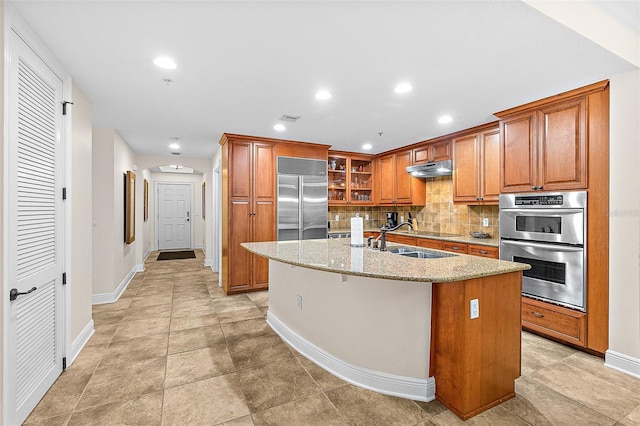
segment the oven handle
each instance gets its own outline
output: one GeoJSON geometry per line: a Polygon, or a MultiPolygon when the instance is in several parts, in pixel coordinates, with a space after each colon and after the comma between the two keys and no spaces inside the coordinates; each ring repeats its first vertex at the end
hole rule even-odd
{"type": "Polygon", "coordinates": [[[527,247],[545,249],[551,249],[555,251],[570,252],[580,252],[585,249],[581,246],[569,246],[553,244],[549,244],[541,243],[530,241],[522,241],[508,240],[502,239],[500,245],[509,245],[521,247],[527,247]]]}

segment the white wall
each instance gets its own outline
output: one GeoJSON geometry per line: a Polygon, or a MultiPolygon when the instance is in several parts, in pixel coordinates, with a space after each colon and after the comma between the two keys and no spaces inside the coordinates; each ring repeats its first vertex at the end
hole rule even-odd
{"type": "Polygon", "coordinates": [[[610,289],[610,349],[607,353],[607,363],[613,366],[640,376],[640,166],[640,70],[613,77],[610,81],[610,150],[611,165],[610,179],[610,277],[609,281],[610,289]]]}
{"type": "MultiPolygon", "coordinates": [[[[113,267],[116,275],[114,285],[119,285],[122,281],[134,268],[137,262],[136,255],[136,247],[141,243],[137,240],[130,244],[124,243],[124,177],[127,171],[133,171],[136,165],[136,159],[135,154],[122,138],[114,131],[113,152],[113,159],[114,159],[112,172],[113,180],[113,203],[114,207],[112,212],[115,222],[114,233],[111,235],[114,253],[114,260],[113,267]]],[[[136,195],[140,195],[138,189],[141,185],[141,180],[136,178],[136,195]]],[[[139,219],[139,208],[137,208],[135,218],[139,219]]],[[[140,205],[140,197],[136,197],[136,204],[140,205]]],[[[136,237],[139,225],[141,223],[136,223],[136,237]]]]}
{"type": "Polygon", "coordinates": [[[92,320],[91,298],[92,292],[92,188],[92,108],[90,102],[74,83],[72,87],[72,94],[73,106],[69,108],[72,125],[71,132],[70,152],[67,156],[71,161],[70,168],[70,180],[67,184],[68,192],[68,202],[72,207],[67,211],[70,216],[68,222],[71,226],[68,232],[70,236],[70,242],[67,276],[67,280],[71,306],[70,315],[69,337],[71,342],[76,341],[90,324],[92,320]]]}
{"type": "Polygon", "coordinates": [[[113,147],[114,131],[111,129],[93,128],[92,158],[92,191],[93,195],[92,200],[93,221],[92,244],[92,290],[93,294],[113,293],[115,276],[113,267],[115,255],[113,248],[112,237],[115,231],[113,171],[114,163],[114,151],[113,147]]]}

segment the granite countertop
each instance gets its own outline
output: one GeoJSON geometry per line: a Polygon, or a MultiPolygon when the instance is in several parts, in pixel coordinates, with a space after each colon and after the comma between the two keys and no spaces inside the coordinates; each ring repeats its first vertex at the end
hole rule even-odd
{"type": "MultiPolygon", "coordinates": [[[[482,245],[494,247],[499,247],[499,238],[495,237],[489,238],[475,238],[469,235],[451,235],[443,236],[436,233],[425,231],[398,230],[389,232],[387,234],[403,235],[438,240],[469,244],[482,245]]],[[[329,230],[329,234],[342,234],[349,233],[351,229],[335,229],[333,228],[329,230]]],[[[380,232],[379,228],[371,228],[369,229],[364,229],[364,232],[380,232]]]]}
{"type": "MultiPolygon", "coordinates": [[[[525,270],[531,267],[525,264],[461,254],[444,253],[451,256],[434,259],[420,259],[407,257],[396,254],[363,248],[351,248],[349,238],[342,239],[325,239],[270,242],[242,243],[242,246],[251,252],[270,259],[293,265],[335,273],[404,281],[435,282],[452,282],[525,270]]],[[[402,244],[388,243],[388,249],[402,244]]],[[[441,251],[421,248],[420,250],[441,251]]]]}

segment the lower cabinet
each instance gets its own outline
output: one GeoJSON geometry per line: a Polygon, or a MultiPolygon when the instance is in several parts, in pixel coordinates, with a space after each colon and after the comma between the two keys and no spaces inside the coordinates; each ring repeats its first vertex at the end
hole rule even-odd
{"type": "Polygon", "coordinates": [[[469,244],[468,247],[468,254],[478,256],[496,259],[499,259],[499,251],[498,247],[487,246],[479,245],[473,245],[469,244]]]}
{"type": "Polygon", "coordinates": [[[586,314],[574,310],[532,299],[526,297],[522,297],[522,327],[527,330],[541,333],[554,338],[579,346],[584,347],[586,342],[585,338],[586,332],[586,314]]]}
{"type": "Polygon", "coordinates": [[[462,243],[458,243],[445,241],[443,244],[442,250],[459,253],[467,254],[468,252],[468,244],[462,243]]]}

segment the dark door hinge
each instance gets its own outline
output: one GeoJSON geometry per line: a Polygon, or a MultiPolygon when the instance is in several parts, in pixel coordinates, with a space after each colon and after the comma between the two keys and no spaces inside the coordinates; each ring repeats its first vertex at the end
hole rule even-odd
{"type": "Polygon", "coordinates": [[[62,189],[62,199],[65,200],[67,199],[67,189],[68,188],[64,187],[62,189]]]}
{"type": "Polygon", "coordinates": [[[63,272],[62,275],[62,284],[65,285],[67,284],[67,281],[66,272],[63,272]]]}
{"type": "Polygon", "coordinates": [[[63,357],[62,360],[62,369],[65,370],[66,370],[67,366],[67,361],[66,357],[63,357]]]}
{"type": "Polygon", "coordinates": [[[62,104],[62,111],[63,115],[66,115],[67,113],[67,106],[68,104],[72,105],[75,103],[68,101],[63,101],[62,104]]]}

